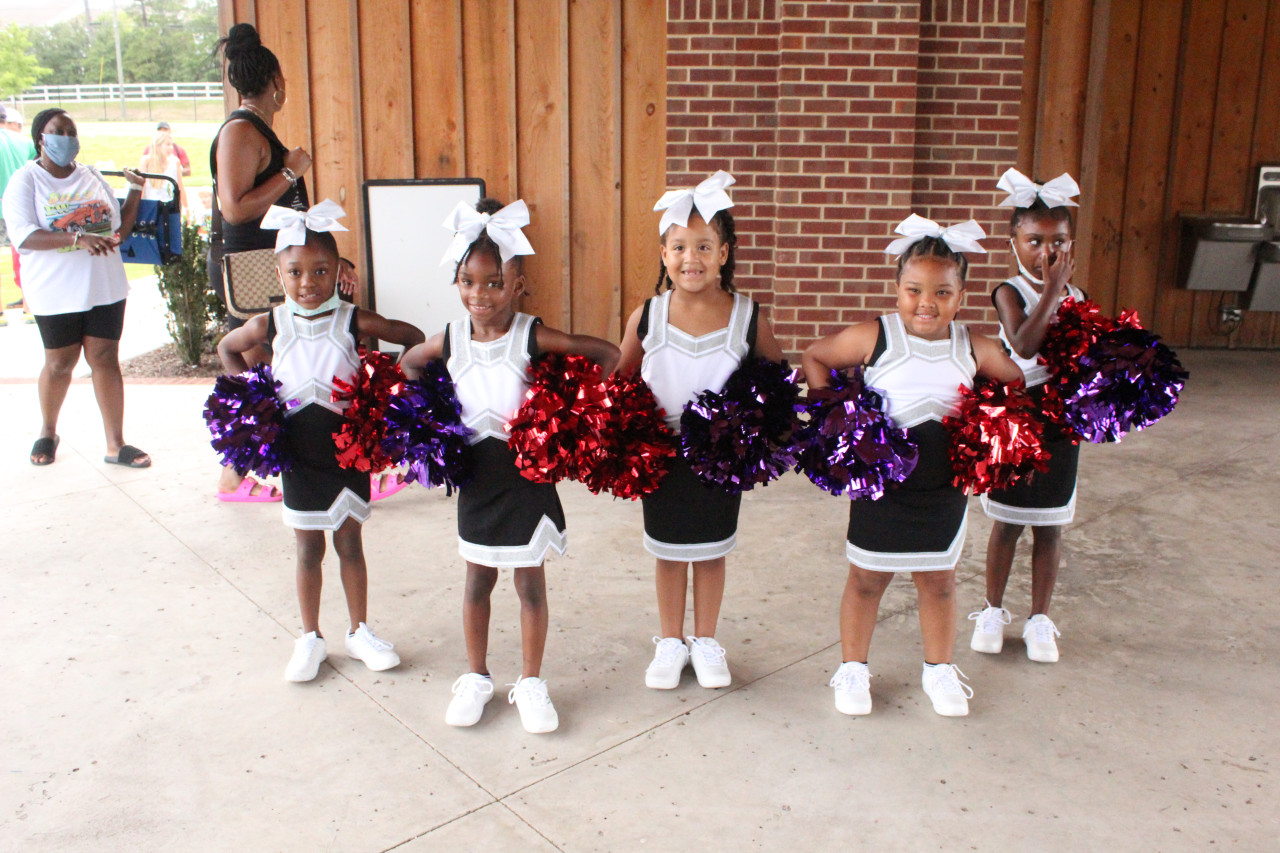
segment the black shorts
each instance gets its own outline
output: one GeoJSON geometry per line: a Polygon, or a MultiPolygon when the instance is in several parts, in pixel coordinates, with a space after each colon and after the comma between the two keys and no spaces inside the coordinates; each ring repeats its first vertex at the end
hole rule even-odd
{"type": "Polygon", "coordinates": [[[93,307],[87,311],[53,315],[34,315],[45,349],[58,349],[82,342],[84,338],[91,337],[119,341],[122,333],[126,300],[122,299],[115,303],[93,307]]]}

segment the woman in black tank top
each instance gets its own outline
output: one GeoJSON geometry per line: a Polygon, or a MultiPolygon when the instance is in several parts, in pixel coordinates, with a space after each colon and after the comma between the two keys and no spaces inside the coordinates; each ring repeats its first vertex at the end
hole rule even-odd
{"type": "MultiPolygon", "coordinates": [[[[272,204],[306,210],[310,204],[302,177],[312,164],[310,154],[300,147],[287,150],[272,130],[274,116],[286,103],[285,80],[276,56],[262,44],[252,24],[236,24],[219,44],[226,60],[228,79],[240,95],[240,107],[232,112],[215,137],[209,154],[215,190],[208,268],[212,287],[220,300],[226,303],[221,264],[222,254],[274,246],[276,231],[263,231],[259,223],[272,204]]],[[[280,491],[223,468],[217,492],[220,500],[254,502],[280,500],[280,491]]],[[[245,353],[252,363],[270,360],[270,352],[245,353]]],[[[240,319],[227,316],[228,329],[244,324],[240,319]]]]}

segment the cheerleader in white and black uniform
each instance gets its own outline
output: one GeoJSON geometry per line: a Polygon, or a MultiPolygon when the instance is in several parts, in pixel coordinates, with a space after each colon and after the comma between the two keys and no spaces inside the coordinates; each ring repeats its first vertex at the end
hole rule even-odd
{"type": "MultiPolygon", "coordinates": [[[[1043,447],[1049,453],[1048,470],[1031,475],[1009,488],[996,490],[982,496],[982,508],[993,521],[986,559],[986,607],[969,615],[975,626],[970,645],[973,650],[997,655],[1003,649],[1003,627],[1013,620],[1002,603],[1019,538],[1025,526],[1033,528],[1031,613],[1022,630],[1027,656],[1034,661],[1049,663],[1058,661],[1057,628],[1048,615],[1060,563],[1062,533],[1074,517],[1079,449],[1077,441],[1045,420],[1043,447]]],[[[1061,302],[1069,296],[1080,302],[1086,295],[1069,282],[1074,271],[1073,228],[1070,206],[1079,189],[1068,174],[1041,185],[1010,168],[1001,179],[998,186],[1011,194],[1001,205],[1013,207],[1010,242],[1021,273],[998,286],[991,295],[1001,322],[1000,336],[1026,374],[1027,385],[1034,399],[1041,402],[1050,372],[1038,355],[1061,302]]]]}
{"type": "Polygon", "coordinates": [[[544,352],[586,355],[607,373],[617,364],[618,348],[598,338],[561,333],[514,309],[525,287],[522,256],[534,253],[520,229],[530,221],[523,200],[504,208],[492,199],[482,199],[474,210],[461,203],[445,223],[456,235],[443,263],[455,264],[455,283],[469,315],[407,353],[401,364],[411,377],[433,360],[444,359],[462,408],[462,421],[475,432],[470,441],[475,477],[459,489],[458,519],[459,551],[467,563],[463,624],[470,671],[456,679],[445,719],[449,725],[470,726],[478,722],[495,689],[486,663],[491,596],[500,568],[512,568],[521,605],[522,671],[507,699],[517,705],[525,730],[543,734],[557,729],[559,719],[540,674],[548,627],[544,559],[549,550],[563,555],[566,545],[565,519],[554,484],[532,482],[519,474],[506,426],[523,401],[529,385],[528,367],[533,357],[544,352]]]}
{"type": "MultiPolygon", "coordinates": [[[[624,335],[619,373],[639,368],[676,434],[684,406],[705,390],[720,392],[729,377],[748,356],[780,362],[783,354],[756,302],[733,291],[736,237],[726,188],[734,178],[720,171],[693,190],[667,192],[654,208],[666,211],[660,223],[661,255],[657,294],[633,312],[624,335]]],[[[684,667],[691,661],[700,685],[715,689],[732,683],[724,649],[715,638],[725,581],[725,557],[735,546],[740,496],[702,483],[682,459],[676,458],[658,490],[644,497],[644,548],[657,558],[656,582],[661,635],[654,637],[656,654],[646,670],[646,685],[660,690],[678,687],[684,667]],[[684,637],[684,621],[690,564],[693,576],[694,634],[684,637]]]]}
{"type": "Polygon", "coordinates": [[[236,374],[249,368],[244,354],[268,342],[273,347],[273,377],[282,384],[277,395],[288,404],[283,438],[294,467],[282,475],[284,524],[294,528],[297,545],[297,585],[302,621],[302,636],[298,639],[285,676],[290,681],[311,681],[327,654],[318,622],[326,531],[331,531],[348,605],[350,629],[346,637],[347,652],[378,672],[400,663],[391,644],[377,637],[367,626],[367,573],[362,544],[362,524],[369,519],[370,480],[368,473],[338,466],[333,434],[343,426],[345,403],[330,402],[336,378],[350,383],[361,365],[356,342],[362,338],[376,338],[409,347],[420,343],[424,336],[416,327],[340,301],[336,286],[340,258],[332,230],[347,230],[335,221],[344,215],[340,206],[326,200],[305,213],[273,205],[263,219],[263,228],[279,229],[276,246],[278,270],[286,296],[285,304],[252,319],[226,335],[219,344],[219,355],[228,371],[236,374]]]}
{"type": "Polygon", "coordinates": [[[961,251],[984,251],[977,241],[985,235],[974,221],[946,229],[914,215],[897,229],[908,236],[891,244],[889,252],[899,255],[897,278],[898,313],[848,328],[811,344],[802,360],[810,388],[827,387],[831,371],[864,365],[866,385],[882,394],[889,419],[899,428],[906,428],[918,447],[918,462],[908,479],[876,501],[851,501],[846,551],[851,564],[841,605],[840,626],[843,663],[832,679],[837,709],[846,714],[867,714],[871,709],[867,660],[881,598],[896,572],[910,572],[917,589],[924,650],[923,686],[936,712],[945,716],[965,716],[971,692],[953,663],[956,610],[954,570],[964,543],[966,496],[952,481],[948,437],[940,421],[957,410],[961,386],[970,387],[978,374],[1006,383],[1022,380],[1021,372],[996,342],[953,322],[962,300],[967,261],[961,251]]]}

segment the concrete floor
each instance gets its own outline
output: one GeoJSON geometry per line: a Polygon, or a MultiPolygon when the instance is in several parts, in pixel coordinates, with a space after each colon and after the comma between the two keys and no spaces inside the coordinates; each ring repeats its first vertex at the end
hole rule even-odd
{"type": "MultiPolygon", "coordinates": [[[[920,647],[911,585],[904,577],[889,588],[872,651],[874,714],[857,720],[836,713],[827,681],[838,662],[836,611],[844,576],[845,504],[794,476],[747,495],[719,633],[735,673],[732,689],[704,691],[688,673],[677,691],[647,691],[642,680],[656,626],[651,560],[640,547],[641,508],[563,485],[571,554],[548,565],[552,627],[544,670],[562,722],[555,735],[527,735],[502,691],[475,729],[452,729],[442,722],[452,683],[465,667],[460,621],[462,562],[455,551],[453,498],[415,487],[379,504],[366,530],[373,625],[403,656],[401,668],[377,675],[337,653],[306,686],[281,680],[298,624],[292,573],[293,540],[274,505],[222,505],[213,499],[214,460],[199,413],[207,386],[128,385],[127,436],[157,460],[146,472],[103,465],[100,423],[89,386],[74,384],[65,409],[57,464],[35,469],[25,459],[37,425],[35,385],[0,383],[4,540],[1,574],[0,847],[9,850],[333,851],[799,849],[1275,850],[1279,831],[1275,560],[1280,541],[1280,353],[1184,352],[1193,379],[1176,414],[1119,445],[1084,448],[1077,522],[1070,531],[1053,613],[1063,633],[1059,665],[1030,664],[1018,635],[1029,597],[1025,553],[1006,602],[1016,615],[1003,656],[972,654],[965,615],[982,604],[981,564],[989,525],[975,505],[960,571],[959,662],[976,691],[967,719],[937,717],[919,688],[920,647]]],[[[513,681],[519,665],[518,611],[507,571],[496,593],[490,660],[497,682],[513,681]]],[[[323,603],[322,626],[340,650],[345,611],[334,565],[323,603]]]]}

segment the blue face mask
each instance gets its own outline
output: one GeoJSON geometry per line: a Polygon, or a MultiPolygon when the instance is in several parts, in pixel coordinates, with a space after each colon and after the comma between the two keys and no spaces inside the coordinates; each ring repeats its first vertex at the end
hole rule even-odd
{"type": "Polygon", "coordinates": [[[310,317],[326,313],[337,309],[341,303],[341,298],[336,288],[333,295],[321,305],[310,309],[302,307],[299,303],[286,296],[285,303],[288,308],[295,316],[310,317]]]}
{"type": "Polygon", "coordinates": [[[42,137],[42,149],[56,165],[66,168],[74,161],[80,150],[80,145],[78,137],[44,133],[42,137]]]}

